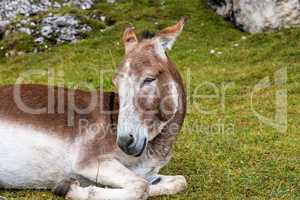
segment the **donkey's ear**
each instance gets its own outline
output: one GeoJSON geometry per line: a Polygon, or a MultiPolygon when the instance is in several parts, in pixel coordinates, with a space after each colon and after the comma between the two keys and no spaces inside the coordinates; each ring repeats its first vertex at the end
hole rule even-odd
{"type": "Polygon", "coordinates": [[[128,28],[124,31],[123,36],[123,42],[125,47],[125,51],[127,55],[130,51],[132,51],[134,47],[138,44],[138,40],[136,35],[134,31],[134,28],[128,28]]]}
{"type": "Polygon", "coordinates": [[[160,31],[156,36],[158,40],[159,44],[160,43],[164,50],[171,49],[177,38],[181,33],[187,21],[187,17],[182,17],[181,19],[176,25],[168,27],[160,31]]]}

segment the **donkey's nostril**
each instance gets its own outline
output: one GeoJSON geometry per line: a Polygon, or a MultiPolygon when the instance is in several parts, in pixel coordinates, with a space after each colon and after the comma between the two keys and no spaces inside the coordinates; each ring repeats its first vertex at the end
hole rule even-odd
{"type": "Polygon", "coordinates": [[[133,135],[130,134],[128,140],[127,145],[128,147],[134,143],[134,139],[133,135]]]}
{"type": "Polygon", "coordinates": [[[135,140],[132,134],[130,134],[128,135],[119,137],[118,140],[118,145],[124,152],[129,153],[131,148],[134,148],[135,143],[134,145],[135,140]]]}
{"type": "Polygon", "coordinates": [[[121,150],[125,153],[132,156],[139,157],[142,155],[147,145],[147,138],[143,137],[134,137],[133,134],[127,134],[118,137],[117,143],[121,150]]]}

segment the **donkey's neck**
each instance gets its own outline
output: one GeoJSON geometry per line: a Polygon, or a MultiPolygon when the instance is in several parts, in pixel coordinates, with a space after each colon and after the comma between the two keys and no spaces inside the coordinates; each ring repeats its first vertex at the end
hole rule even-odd
{"type": "Polygon", "coordinates": [[[175,143],[177,134],[179,133],[183,124],[186,113],[186,95],[182,80],[180,75],[173,64],[169,62],[170,69],[173,79],[178,87],[177,89],[178,95],[178,107],[172,118],[165,126],[162,130],[162,132],[155,138],[151,141],[149,142],[147,155],[153,158],[160,160],[165,161],[171,158],[172,151],[174,143],[175,143]]]}

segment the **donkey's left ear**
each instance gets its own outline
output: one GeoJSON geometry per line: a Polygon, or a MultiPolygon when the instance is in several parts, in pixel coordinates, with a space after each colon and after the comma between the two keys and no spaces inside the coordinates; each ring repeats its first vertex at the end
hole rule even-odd
{"type": "Polygon", "coordinates": [[[131,27],[129,28],[128,28],[124,31],[123,36],[123,41],[125,48],[125,53],[127,54],[134,49],[134,47],[138,44],[138,40],[134,30],[135,29],[131,27]]]}
{"type": "Polygon", "coordinates": [[[181,19],[176,25],[168,27],[160,31],[156,36],[156,37],[163,48],[165,50],[170,50],[175,42],[177,38],[181,33],[187,21],[187,17],[182,17],[181,19]]]}

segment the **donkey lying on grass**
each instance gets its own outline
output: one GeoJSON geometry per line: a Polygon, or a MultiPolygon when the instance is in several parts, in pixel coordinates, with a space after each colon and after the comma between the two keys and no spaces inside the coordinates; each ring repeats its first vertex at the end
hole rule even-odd
{"type": "Polygon", "coordinates": [[[81,200],[135,200],[146,199],[151,196],[176,194],[185,190],[187,186],[185,178],[181,176],[164,176],[158,174],[161,168],[168,163],[171,157],[172,146],[181,127],[186,113],[186,98],[181,78],[174,65],[169,59],[166,52],[173,44],[183,29],[186,20],[184,18],[175,25],[161,31],[153,37],[138,41],[133,29],[127,29],[124,33],[123,40],[125,45],[126,55],[124,61],[119,65],[117,73],[113,80],[118,89],[118,93],[89,92],[37,85],[23,85],[5,86],[0,88],[0,187],[8,189],[43,189],[52,188],[57,195],[64,196],[68,199],[81,200]],[[90,185],[85,186],[81,185],[88,180],[90,185]],[[108,187],[99,187],[99,184],[108,187]]]}

